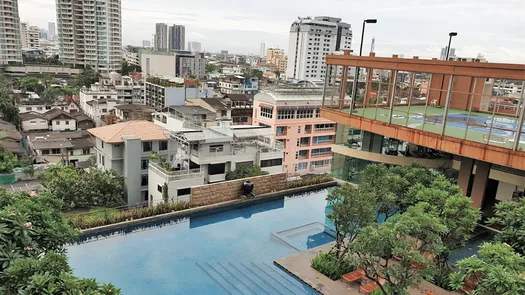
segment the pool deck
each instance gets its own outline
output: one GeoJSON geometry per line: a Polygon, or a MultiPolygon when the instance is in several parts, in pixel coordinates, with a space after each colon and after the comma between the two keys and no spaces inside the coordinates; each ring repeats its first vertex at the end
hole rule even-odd
{"type": "MultiPolygon", "coordinates": [[[[326,295],[360,295],[365,294],[359,292],[358,284],[348,284],[340,280],[334,281],[312,268],[311,263],[312,259],[320,252],[328,252],[334,243],[330,243],[322,246],[297,253],[291,255],[274,261],[279,266],[311,287],[321,294],[326,295]]],[[[422,281],[417,287],[408,289],[411,295],[425,295],[427,290],[436,295],[457,295],[463,293],[446,291],[426,281],[422,281]]]]}

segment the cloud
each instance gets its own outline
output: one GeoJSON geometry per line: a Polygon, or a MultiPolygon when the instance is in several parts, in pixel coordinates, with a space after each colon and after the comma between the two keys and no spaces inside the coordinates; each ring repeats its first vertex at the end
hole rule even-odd
{"type": "MultiPolygon", "coordinates": [[[[439,1],[429,0],[358,0],[354,1],[334,0],[319,1],[315,0],[268,0],[255,6],[251,2],[243,0],[218,1],[214,0],[189,1],[175,0],[126,0],[123,4],[122,18],[124,44],[132,44],[139,45],[143,39],[150,39],[155,29],[155,22],[165,22],[171,24],[181,24],[186,26],[187,40],[200,41],[207,50],[212,51],[227,49],[231,52],[244,53],[257,53],[261,42],[266,42],[267,46],[280,47],[287,51],[289,29],[292,22],[299,16],[327,15],[341,18],[346,22],[351,24],[354,31],[353,48],[359,48],[362,19],[367,18],[377,18],[379,23],[367,26],[364,47],[369,49],[371,37],[376,37],[376,52],[380,55],[404,54],[405,56],[418,55],[422,57],[438,57],[440,48],[446,46],[448,41],[448,32],[456,30],[459,34],[453,41],[453,47],[463,54],[476,56],[478,52],[485,55],[489,61],[525,63],[525,7],[522,0],[504,0],[500,1],[486,0],[443,0],[439,1]]],[[[22,20],[46,28],[48,22],[56,19],[55,0],[19,0],[19,9],[22,20]]]]}

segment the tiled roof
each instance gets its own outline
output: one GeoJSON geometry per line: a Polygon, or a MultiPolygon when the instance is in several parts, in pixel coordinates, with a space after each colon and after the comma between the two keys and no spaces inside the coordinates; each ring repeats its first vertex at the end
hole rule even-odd
{"type": "Polygon", "coordinates": [[[34,112],[28,112],[26,113],[21,113],[20,116],[20,120],[23,121],[39,118],[39,119],[43,119],[47,120],[47,118],[42,114],[41,114],[34,112]]]}
{"type": "Polygon", "coordinates": [[[73,115],[72,117],[71,114],[59,109],[55,108],[55,109],[50,110],[43,114],[44,117],[48,119],[46,120],[52,120],[57,117],[61,115],[63,115],[65,116],[73,119],[73,115]]]}
{"type": "Polygon", "coordinates": [[[123,136],[133,136],[140,139],[142,141],[146,141],[167,140],[168,138],[165,134],[165,132],[162,128],[151,122],[143,120],[134,120],[132,121],[124,122],[105,126],[96,128],[88,129],[89,133],[107,143],[121,143],[124,141],[123,136]]]}

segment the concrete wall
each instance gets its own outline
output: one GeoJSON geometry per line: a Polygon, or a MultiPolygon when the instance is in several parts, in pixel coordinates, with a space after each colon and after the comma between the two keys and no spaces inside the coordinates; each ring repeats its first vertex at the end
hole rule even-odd
{"type": "Polygon", "coordinates": [[[286,173],[278,173],[280,174],[275,174],[256,177],[223,182],[215,184],[199,186],[191,188],[191,205],[205,205],[238,199],[241,189],[242,183],[246,180],[251,180],[254,184],[254,193],[256,196],[262,194],[269,193],[273,191],[277,191],[284,190],[286,185],[286,173]]]}
{"type": "Polygon", "coordinates": [[[40,130],[47,130],[49,129],[48,122],[47,120],[38,118],[22,121],[22,129],[27,132],[27,131],[40,130]]]}
{"type": "Polygon", "coordinates": [[[142,143],[140,139],[131,137],[126,139],[125,138],[123,155],[124,161],[123,174],[125,181],[125,190],[127,197],[128,205],[136,204],[144,201],[141,197],[141,164],[140,157],[142,150],[142,143]]]}
{"type": "Polygon", "coordinates": [[[52,131],[66,131],[70,130],[72,131],[76,130],[76,120],[72,119],[55,119],[53,120],[52,121],[52,131]]]}
{"type": "Polygon", "coordinates": [[[176,57],[173,55],[162,55],[142,53],[140,56],[140,64],[143,70],[150,76],[165,76],[176,77],[176,57]],[[147,60],[149,60],[149,68],[147,65],[147,60]]]}

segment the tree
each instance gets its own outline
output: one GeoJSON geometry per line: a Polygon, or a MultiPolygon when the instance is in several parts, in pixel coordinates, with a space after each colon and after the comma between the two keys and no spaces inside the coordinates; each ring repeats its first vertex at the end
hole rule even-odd
{"type": "Polygon", "coordinates": [[[43,86],[41,82],[38,78],[34,77],[24,77],[26,78],[21,78],[19,82],[20,87],[23,92],[34,92],[38,94],[38,95],[42,95],[45,89],[44,84],[43,86]]]}
{"type": "Polygon", "coordinates": [[[357,239],[349,245],[351,254],[354,259],[354,263],[364,270],[367,278],[379,284],[381,292],[385,295],[391,295],[406,294],[407,288],[420,282],[431,261],[425,257],[425,253],[435,254],[440,245],[439,233],[445,230],[439,219],[431,214],[425,213],[423,207],[414,206],[407,209],[405,213],[394,217],[390,220],[381,224],[374,224],[363,228],[357,239]],[[386,281],[389,287],[388,291],[379,283],[380,279],[386,281]],[[397,257],[400,261],[393,261],[397,257]]]}
{"type": "Polygon", "coordinates": [[[164,202],[164,203],[168,203],[168,186],[166,182],[165,182],[162,187],[162,198],[164,202]]]}
{"type": "Polygon", "coordinates": [[[63,94],[62,90],[58,88],[53,87],[49,87],[44,90],[42,97],[44,101],[50,104],[52,104],[56,102],[60,96],[64,95],[63,94]]]}
{"type": "Polygon", "coordinates": [[[20,123],[19,109],[15,104],[13,100],[9,96],[9,92],[3,76],[0,76],[0,118],[10,123],[11,123],[17,127],[19,127],[20,123]]]}
{"type": "Polygon", "coordinates": [[[10,152],[6,150],[2,147],[0,147],[0,174],[4,173],[8,174],[12,173],[14,168],[18,166],[18,161],[16,156],[15,156],[10,152]]]}
{"type": "Polygon", "coordinates": [[[420,184],[412,187],[407,195],[407,203],[416,204],[425,204],[425,211],[439,218],[446,228],[440,235],[442,246],[435,259],[437,266],[437,273],[434,274],[434,281],[441,287],[447,288],[449,284],[448,278],[451,270],[448,264],[448,260],[450,253],[464,246],[473,233],[478,221],[480,218],[480,210],[471,206],[471,202],[470,198],[463,196],[461,189],[456,185],[451,183],[444,175],[439,175],[428,188],[420,184]]]}
{"type": "Polygon", "coordinates": [[[128,75],[132,72],[140,72],[142,71],[140,66],[136,65],[129,64],[126,60],[123,60],[121,63],[121,71],[120,71],[122,75],[128,75]]]}
{"type": "Polygon", "coordinates": [[[123,191],[123,177],[116,174],[116,171],[109,171],[93,168],[86,171],[78,169],[71,165],[59,165],[52,166],[49,170],[38,176],[43,180],[42,185],[45,191],[63,201],[63,209],[78,208],[82,208],[94,206],[114,207],[124,204],[123,191]]]}
{"type": "Polygon", "coordinates": [[[100,75],[100,74],[89,67],[86,67],[83,72],[76,77],[72,84],[72,86],[78,89],[82,88],[83,87],[89,87],[93,84],[99,81],[100,75]]]}
{"type": "Polygon", "coordinates": [[[348,251],[347,240],[351,243],[355,240],[361,229],[375,221],[375,214],[374,210],[375,200],[372,196],[362,193],[349,184],[345,184],[330,191],[327,198],[328,204],[333,210],[326,216],[332,223],[334,227],[336,235],[336,243],[331,251],[337,259],[343,258],[348,251]]]}
{"type": "Polygon", "coordinates": [[[457,290],[464,286],[466,280],[472,281],[476,286],[474,294],[485,295],[506,295],[525,294],[525,258],[516,252],[508,245],[500,243],[484,243],[481,247],[478,253],[478,257],[473,256],[459,261],[456,265],[457,271],[451,274],[451,286],[457,290]]]}
{"type": "Polygon", "coordinates": [[[206,73],[211,73],[217,71],[218,68],[216,64],[211,63],[207,63],[206,66],[206,73]]]}
{"type": "Polygon", "coordinates": [[[8,295],[23,294],[101,294],[105,295],[114,294],[120,294],[120,290],[112,285],[100,285],[93,279],[79,279],[71,275],[71,269],[68,265],[64,245],[73,241],[79,235],[63,217],[60,211],[62,206],[61,201],[45,193],[40,193],[38,197],[30,197],[27,193],[7,194],[4,189],[0,189],[0,293],[8,295]]]}
{"type": "Polygon", "coordinates": [[[230,171],[226,173],[226,180],[232,180],[246,178],[258,176],[267,175],[270,173],[262,170],[260,166],[256,165],[238,165],[234,171],[230,171]]]}
{"type": "Polygon", "coordinates": [[[521,198],[516,202],[509,202],[511,201],[496,203],[495,210],[495,217],[490,219],[489,218],[489,223],[502,227],[502,233],[495,237],[500,241],[505,242],[511,245],[518,253],[525,254],[525,198],[521,198]]]}

